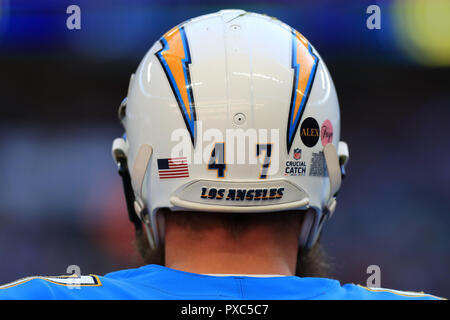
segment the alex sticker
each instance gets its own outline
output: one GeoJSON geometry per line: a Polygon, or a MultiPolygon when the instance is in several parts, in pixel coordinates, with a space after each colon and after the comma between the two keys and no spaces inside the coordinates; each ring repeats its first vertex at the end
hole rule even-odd
{"type": "Polygon", "coordinates": [[[300,136],[303,143],[306,147],[314,147],[317,143],[319,139],[320,134],[320,130],[318,122],[313,118],[311,117],[307,117],[302,123],[300,129],[300,136]]]}

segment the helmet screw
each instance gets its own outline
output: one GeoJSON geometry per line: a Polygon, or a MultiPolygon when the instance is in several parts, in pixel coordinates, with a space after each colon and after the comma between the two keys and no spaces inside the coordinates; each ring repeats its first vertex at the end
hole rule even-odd
{"type": "Polygon", "coordinates": [[[235,114],[233,119],[235,124],[237,125],[241,125],[245,123],[246,118],[244,114],[242,113],[239,113],[235,114]]]}

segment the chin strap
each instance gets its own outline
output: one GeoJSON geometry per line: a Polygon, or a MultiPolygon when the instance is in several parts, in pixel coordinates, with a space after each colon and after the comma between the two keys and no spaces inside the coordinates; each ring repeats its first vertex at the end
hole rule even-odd
{"type": "Polygon", "coordinates": [[[335,209],[336,205],[336,197],[340,189],[342,181],[345,177],[345,166],[349,158],[348,145],[344,142],[340,140],[337,151],[333,144],[327,144],[324,148],[324,154],[329,178],[330,182],[330,199],[326,206],[326,210],[328,211],[328,215],[330,218],[335,209]]]}
{"type": "Polygon", "coordinates": [[[122,138],[118,138],[113,141],[112,153],[118,167],[118,172],[122,179],[129,220],[133,223],[136,232],[142,232],[142,224],[143,222],[149,243],[152,248],[156,248],[157,246],[156,240],[151,227],[151,220],[147,209],[142,200],[144,180],[147,172],[148,165],[152,155],[152,147],[148,145],[144,144],[141,146],[136,157],[131,176],[128,167],[127,159],[128,143],[122,138]]]}
{"type": "Polygon", "coordinates": [[[330,185],[330,199],[322,209],[322,214],[319,221],[315,223],[316,216],[313,211],[308,210],[305,215],[303,223],[302,232],[300,240],[300,244],[304,244],[305,248],[310,248],[316,241],[320,233],[325,221],[332,217],[336,207],[336,198],[341,186],[342,180],[345,176],[345,166],[348,160],[349,156],[348,148],[345,142],[341,141],[338,145],[338,149],[336,150],[335,146],[331,143],[324,146],[324,155],[329,179],[330,185]],[[312,234],[315,225],[317,225],[316,231],[312,234]]]}
{"type": "Polygon", "coordinates": [[[342,178],[342,174],[338,155],[336,149],[333,144],[330,143],[324,146],[324,155],[328,174],[330,182],[330,198],[327,204],[326,203],[327,218],[331,217],[335,209],[336,205],[336,196],[341,186],[342,178]]]}
{"type": "Polygon", "coordinates": [[[131,175],[131,182],[133,189],[136,193],[136,198],[134,202],[134,209],[137,215],[144,224],[150,246],[153,249],[157,247],[157,241],[158,233],[152,231],[152,222],[147,208],[144,203],[143,198],[143,193],[144,179],[145,179],[148,167],[153,151],[152,147],[144,143],[139,149],[135,159],[133,169],[131,175]]]}
{"type": "Polygon", "coordinates": [[[113,157],[118,167],[118,172],[122,179],[123,187],[129,219],[133,224],[137,233],[142,230],[142,225],[141,221],[135,212],[134,204],[136,200],[133,190],[130,173],[128,168],[126,152],[128,148],[126,141],[122,138],[118,138],[114,140],[112,149],[113,157]]]}

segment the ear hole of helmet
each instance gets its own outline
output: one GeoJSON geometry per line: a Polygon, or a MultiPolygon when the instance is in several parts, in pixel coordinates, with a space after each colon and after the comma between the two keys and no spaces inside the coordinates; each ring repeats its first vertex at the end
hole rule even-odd
{"type": "Polygon", "coordinates": [[[127,97],[125,97],[121,103],[118,110],[118,117],[121,122],[125,117],[126,115],[126,109],[127,97]]]}
{"type": "Polygon", "coordinates": [[[340,141],[338,145],[337,154],[338,152],[339,162],[341,170],[342,179],[344,179],[346,174],[345,167],[349,159],[349,151],[347,143],[343,141],[340,141]]]}

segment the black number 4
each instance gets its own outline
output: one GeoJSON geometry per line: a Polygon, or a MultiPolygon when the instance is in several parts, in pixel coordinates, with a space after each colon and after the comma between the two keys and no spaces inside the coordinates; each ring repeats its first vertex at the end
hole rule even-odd
{"type": "Polygon", "coordinates": [[[225,144],[223,143],[216,143],[213,150],[212,151],[208,166],[209,171],[210,170],[217,170],[217,176],[221,178],[223,178],[225,175],[226,166],[225,161],[225,144]]]}

